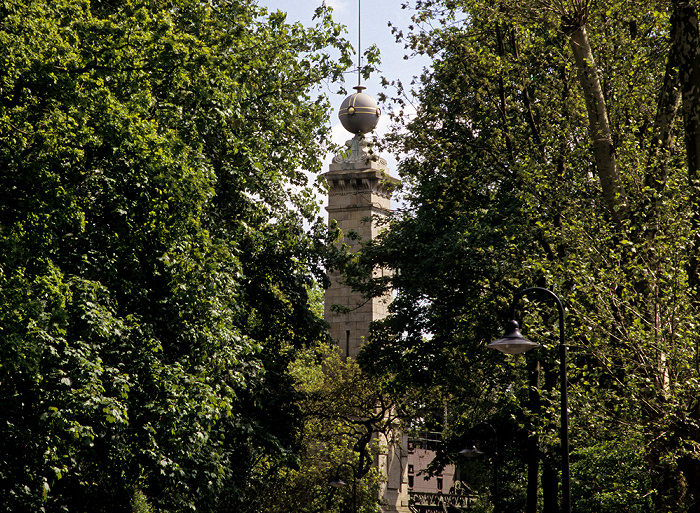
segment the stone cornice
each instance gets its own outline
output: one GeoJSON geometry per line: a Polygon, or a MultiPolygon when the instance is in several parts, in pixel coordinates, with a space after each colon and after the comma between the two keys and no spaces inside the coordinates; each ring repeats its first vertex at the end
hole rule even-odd
{"type": "Polygon", "coordinates": [[[387,198],[391,197],[391,193],[399,183],[398,179],[390,176],[381,169],[366,169],[360,170],[332,170],[322,175],[326,180],[329,190],[329,195],[338,195],[353,194],[372,193],[387,198]]]}

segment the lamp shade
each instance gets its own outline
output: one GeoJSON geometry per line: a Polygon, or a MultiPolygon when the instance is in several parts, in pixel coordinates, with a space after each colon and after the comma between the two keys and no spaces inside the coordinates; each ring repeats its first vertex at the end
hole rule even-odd
{"type": "Polygon", "coordinates": [[[540,346],[540,345],[524,337],[520,332],[518,323],[514,320],[510,320],[506,325],[505,332],[501,338],[487,345],[488,348],[495,349],[507,354],[521,354],[540,346]]]}
{"type": "Polygon", "coordinates": [[[329,480],[329,485],[334,488],[341,488],[347,485],[347,483],[338,476],[335,477],[335,478],[330,481],[329,480]]]}
{"type": "Polygon", "coordinates": [[[484,455],[484,452],[478,449],[475,445],[471,445],[471,446],[465,448],[460,451],[459,450],[459,454],[468,458],[476,458],[480,457],[484,455]]]}

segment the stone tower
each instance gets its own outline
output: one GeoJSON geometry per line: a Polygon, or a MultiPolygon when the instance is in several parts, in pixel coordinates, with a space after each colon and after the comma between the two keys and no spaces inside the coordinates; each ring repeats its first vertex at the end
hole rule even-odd
{"type": "MultiPolygon", "coordinates": [[[[335,220],[344,234],[354,230],[362,241],[373,240],[380,228],[376,220],[377,216],[384,216],[390,212],[390,203],[391,191],[399,181],[388,175],[385,160],[368,154],[366,144],[361,136],[356,135],[349,143],[350,149],[349,156],[337,155],[324,175],[328,185],[328,210],[329,220],[335,220]]],[[[367,337],[370,322],[386,316],[389,297],[367,300],[343,283],[338,273],[333,273],[331,277],[332,285],[326,292],[325,301],[325,318],[330,324],[330,332],[344,356],[354,358],[367,337]],[[334,305],[340,306],[342,311],[335,311],[334,305]]],[[[360,246],[359,240],[351,240],[346,237],[344,241],[354,253],[360,246]]]]}
{"type": "MultiPolygon", "coordinates": [[[[375,238],[381,228],[376,220],[391,212],[391,193],[399,181],[388,175],[387,165],[384,159],[370,153],[364,135],[375,128],[380,112],[376,102],[362,91],[364,87],[356,86],[358,92],[348,97],[341,106],[339,116],[344,127],[356,136],[345,144],[349,151],[335,157],[329,167],[329,171],[323,175],[328,185],[328,210],[329,221],[335,221],[344,234],[354,231],[363,242],[375,238]]],[[[330,323],[330,335],[337,342],[342,355],[354,359],[367,338],[370,322],[386,317],[390,296],[367,300],[343,283],[339,273],[331,273],[331,287],[326,290],[325,301],[325,319],[330,323]]],[[[407,482],[407,437],[397,428],[389,440],[382,435],[380,442],[387,449],[378,456],[377,465],[384,478],[380,492],[383,513],[409,513],[407,482]]],[[[353,252],[360,250],[360,242],[346,237],[344,241],[353,252]]]]}

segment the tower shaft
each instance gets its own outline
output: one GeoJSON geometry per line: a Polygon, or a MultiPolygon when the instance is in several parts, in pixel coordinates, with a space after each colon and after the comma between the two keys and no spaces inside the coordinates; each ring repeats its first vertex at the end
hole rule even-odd
{"type": "MultiPolygon", "coordinates": [[[[360,251],[360,241],[347,238],[348,232],[354,231],[361,241],[373,240],[381,229],[376,220],[390,213],[390,201],[391,191],[399,181],[386,173],[386,163],[383,159],[371,158],[364,154],[358,143],[349,158],[336,158],[325,175],[329,190],[327,211],[330,220],[335,220],[345,236],[342,242],[348,244],[352,252],[360,251]]],[[[390,296],[366,299],[359,293],[353,291],[349,285],[344,284],[339,273],[333,272],[331,276],[331,287],[326,290],[325,303],[325,317],[330,326],[330,332],[344,356],[354,358],[367,338],[370,322],[386,317],[390,296]]],[[[381,274],[383,270],[376,270],[375,274],[381,274]]]]}

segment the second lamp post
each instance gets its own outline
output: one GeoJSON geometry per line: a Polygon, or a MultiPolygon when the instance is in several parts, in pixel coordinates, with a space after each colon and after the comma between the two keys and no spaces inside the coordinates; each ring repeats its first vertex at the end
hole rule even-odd
{"type": "MultiPolygon", "coordinates": [[[[499,481],[498,483],[499,472],[498,436],[495,428],[490,423],[483,421],[473,427],[486,426],[491,430],[494,438],[494,449],[492,453],[493,461],[493,484],[492,495],[494,506],[494,513],[500,513],[499,492],[499,481]]],[[[467,458],[477,458],[487,453],[485,453],[472,444],[471,446],[461,450],[459,454],[467,458]]]]}
{"type": "Polygon", "coordinates": [[[523,290],[516,294],[511,304],[510,311],[510,319],[506,325],[505,334],[499,339],[491,343],[487,347],[509,354],[520,354],[540,346],[520,334],[519,326],[515,318],[515,309],[519,299],[531,292],[543,293],[553,299],[557,305],[559,316],[559,336],[561,400],[561,435],[562,479],[562,502],[561,507],[562,513],[571,513],[570,480],[568,426],[567,368],[567,347],[565,343],[564,309],[561,300],[551,290],[541,287],[532,287],[523,290]]]}
{"type": "Polygon", "coordinates": [[[340,476],[340,467],[346,466],[351,469],[353,479],[352,486],[352,513],[357,513],[357,478],[354,467],[350,463],[346,462],[342,462],[337,468],[335,477],[329,482],[329,485],[334,488],[341,488],[346,486],[347,484],[340,476]]]}

